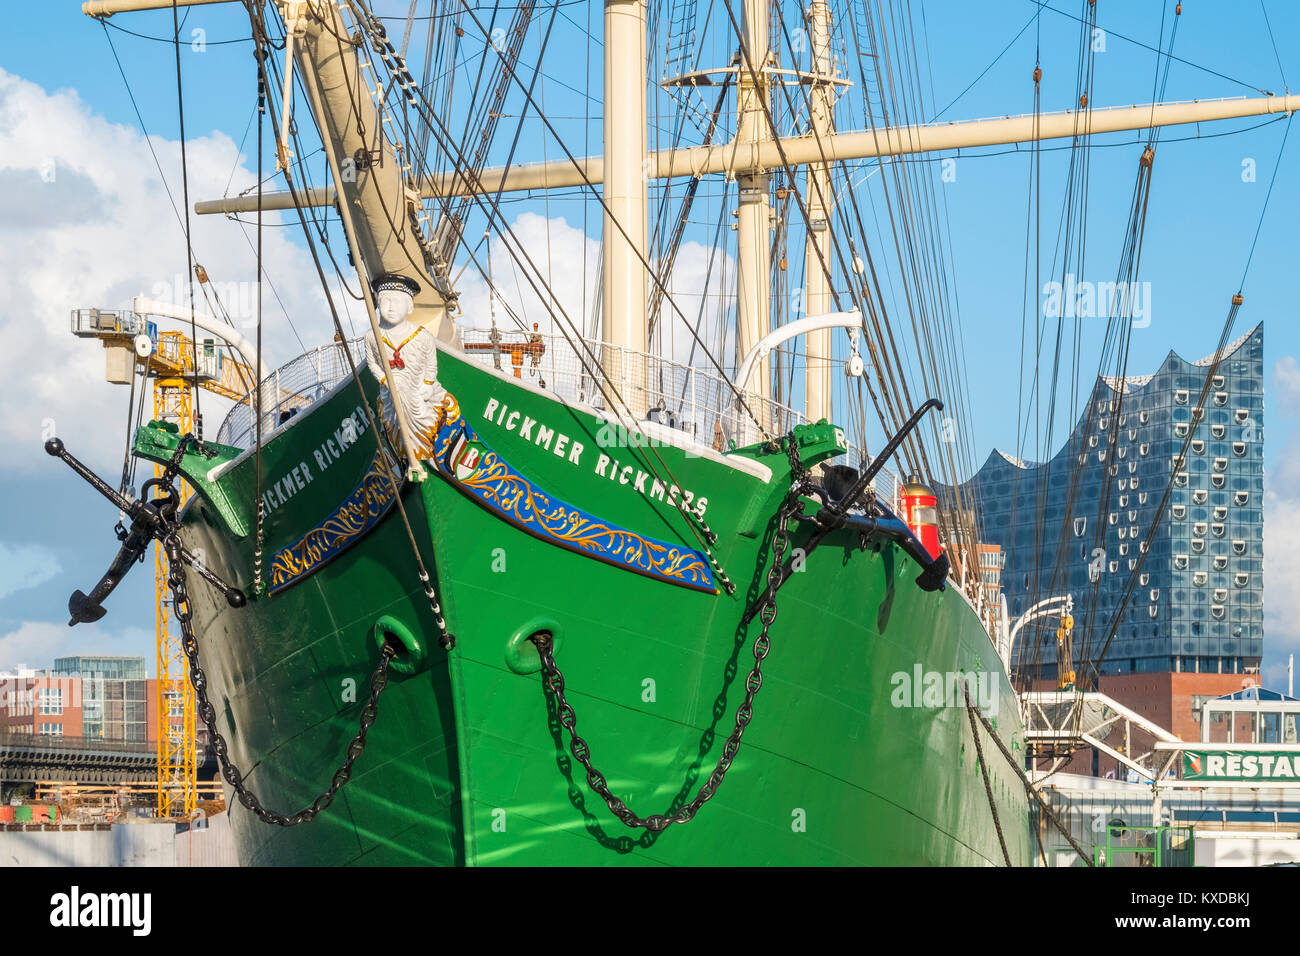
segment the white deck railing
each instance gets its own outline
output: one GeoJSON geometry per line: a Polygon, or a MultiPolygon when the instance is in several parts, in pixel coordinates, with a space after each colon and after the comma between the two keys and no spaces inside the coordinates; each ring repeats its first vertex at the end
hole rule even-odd
{"type": "MultiPolygon", "coordinates": [[[[526,384],[552,393],[566,403],[616,413],[623,409],[611,407],[614,388],[639,416],[679,430],[701,444],[720,450],[754,443],[767,436],[781,436],[804,418],[786,405],[749,394],[741,404],[729,380],[716,371],[593,341],[575,339],[572,345],[564,336],[534,333],[545,347],[539,356],[524,355],[519,378],[526,384]],[[599,372],[601,366],[623,370],[625,381],[611,383],[599,372]]],[[[350,375],[342,344],[336,342],[308,351],[275,371],[262,383],[263,441],[297,412],[318,400],[350,375]]],[[[217,442],[248,449],[255,440],[253,413],[248,395],[232,408],[219,428],[217,442]]],[[[522,341],[517,334],[503,337],[498,351],[474,349],[463,352],[467,360],[510,377],[515,369],[509,347],[522,341]]],[[[884,469],[873,482],[877,495],[897,511],[901,484],[896,476],[884,469]]],[[[491,342],[488,330],[463,330],[464,343],[485,345],[491,342]]],[[[365,362],[361,338],[348,342],[355,363],[365,362]]],[[[864,455],[852,446],[844,463],[861,468],[864,455]]]]}

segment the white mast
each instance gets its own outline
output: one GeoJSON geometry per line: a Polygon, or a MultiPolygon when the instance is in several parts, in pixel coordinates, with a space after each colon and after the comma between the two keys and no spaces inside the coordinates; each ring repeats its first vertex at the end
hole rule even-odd
{"type": "Polygon", "coordinates": [[[605,0],[604,190],[602,336],[611,346],[603,357],[605,372],[635,418],[645,412],[644,370],[640,357],[647,349],[647,273],[645,265],[648,246],[647,212],[648,202],[646,63],[646,0],[605,0]]]}
{"type": "MultiPolygon", "coordinates": [[[[832,307],[830,283],[826,271],[831,262],[830,239],[834,209],[834,202],[829,164],[815,163],[807,167],[808,186],[805,197],[809,220],[805,248],[805,274],[806,290],[804,305],[807,315],[819,315],[830,312],[832,307]]],[[[811,70],[816,76],[809,95],[811,133],[815,138],[823,139],[834,133],[833,86],[825,81],[835,75],[830,42],[831,16],[825,0],[813,0],[806,13],[811,33],[811,70]]],[[[827,328],[808,333],[806,347],[805,420],[811,422],[831,418],[831,330],[827,328]]]]}
{"type": "MultiPolygon", "coordinates": [[[[737,349],[740,356],[746,355],[771,328],[770,307],[770,247],[771,215],[769,189],[770,176],[764,167],[748,164],[737,177],[739,203],[737,211],[737,349]]],[[[767,113],[769,85],[767,73],[770,29],[768,0],[745,0],[743,47],[738,68],[737,129],[735,140],[724,149],[736,156],[746,154],[771,140],[767,113]]],[[[770,362],[763,357],[748,382],[737,381],[736,386],[768,400],[771,396],[770,362]]]]}

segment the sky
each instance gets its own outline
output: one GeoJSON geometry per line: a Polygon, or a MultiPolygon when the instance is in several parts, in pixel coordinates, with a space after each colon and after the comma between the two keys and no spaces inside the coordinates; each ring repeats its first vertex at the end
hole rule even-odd
{"type": "MultiPolygon", "coordinates": [[[[52,433],[115,485],[122,468],[128,389],[104,382],[102,350],[68,331],[72,308],[122,305],[137,292],[173,298],[186,271],[175,48],[154,38],[172,34],[171,11],[116,16],[108,29],[82,15],[76,0],[14,5],[0,51],[0,428],[0,491],[8,505],[0,522],[0,668],[48,665],[54,656],[77,652],[141,653],[153,667],[153,579],[146,564],[118,588],[101,623],[69,629],[64,608],[72,588],[90,589],[113,555],[116,511],[40,448],[52,433]]],[[[1231,337],[1265,322],[1265,684],[1285,690],[1286,655],[1300,650],[1300,559],[1289,544],[1300,530],[1300,331],[1293,296],[1300,197],[1300,134],[1280,153],[1287,119],[1165,129],[1158,152],[1139,279],[1149,283],[1149,324],[1133,332],[1130,373],[1152,372],[1171,348],[1189,359],[1209,354],[1218,341],[1231,296],[1240,286],[1246,298],[1231,337]]],[[[1024,281],[1027,156],[992,149],[956,156],[945,178],[937,161],[931,170],[944,205],[966,363],[975,400],[968,412],[979,462],[995,447],[1045,459],[1056,449],[1017,445],[1018,367],[1024,281]]],[[[1080,2],[1013,0],[981,4],[939,0],[914,6],[928,65],[929,102],[944,121],[1031,112],[1035,44],[1041,52],[1043,110],[1074,107],[1080,2]]],[[[240,192],[256,180],[256,160],[249,131],[255,92],[246,16],[234,3],[183,10],[181,58],[190,202],[240,192]]],[[[1184,2],[1166,96],[1170,100],[1260,95],[1300,81],[1300,3],[1202,3],[1184,2]]],[[[562,2],[537,92],[574,154],[600,151],[600,56],[588,56],[584,32],[600,28],[599,5],[562,2]]],[[[1100,1],[1092,102],[1103,106],[1150,102],[1163,13],[1172,19],[1172,3],[1100,1]]],[[[275,362],[330,338],[324,298],[298,233],[281,219],[266,230],[268,272],[276,284],[264,331],[275,362]]],[[[573,200],[520,197],[505,214],[529,246],[572,268],[558,268],[566,297],[590,300],[600,222],[573,200]]],[[[1139,151],[1134,134],[1114,134],[1092,154],[1086,280],[1114,279],[1139,151]]],[[[240,322],[249,320],[250,230],[222,217],[191,217],[196,257],[216,280],[229,283],[240,322]]],[[[1044,204],[1059,203],[1068,157],[1063,150],[1043,153],[1044,204]]],[[[521,156],[530,160],[563,156],[538,123],[530,123],[521,156]]],[[[679,282],[697,287],[707,236],[692,233],[679,282]]],[[[466,274],[465,299],[468,320],[483,325],[484,289],[466,274]]],[[[375,3],[397,37],[407,0],[375,3]]],[[[209,435],[221,420],[221,402],[202,397],[209,435]]],[[[1097,368],[1096,342],[1085,334],[1079,366],[1097,368]]],[[[530,33],[522,59],[531,64],[541,44],[541,28],[530,33]]]]}

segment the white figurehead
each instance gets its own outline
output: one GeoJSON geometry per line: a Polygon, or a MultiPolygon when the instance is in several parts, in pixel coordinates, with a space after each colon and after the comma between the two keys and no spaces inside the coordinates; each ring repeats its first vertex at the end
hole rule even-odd
{"type": "Polygon", "coordinates": [[[421,459],[431,457],[433,437],[441,422],[443,403],[446,393],[437,380],[437,352],[435,335],[424,327],[407,320],[414,310],[414,297],[421,290],[418,283],[404,276],[391,274],[377,278],[373,284],[386,359],[381,358],[373,333],[367,333],[365,340],[366,363],[369,369],[381,385],[381,408],[384,425],[391,439],[400,447],[400,435],[394,401],[402,402],[411,432],[411,439],[421,459]]]}

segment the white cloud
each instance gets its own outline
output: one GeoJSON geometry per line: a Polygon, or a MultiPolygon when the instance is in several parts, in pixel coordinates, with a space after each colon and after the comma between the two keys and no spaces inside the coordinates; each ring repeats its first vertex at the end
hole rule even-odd
{"type": "MultiPolygon", "coordinates": [[[[0,353],[0,447],[7,447],[6,472],[39,473],[50,466],[39,445],[51,433],[58,434],[73,452],[102,473],[114,472],[122,459],[128,389],[104,382],[104,349],[70,334],[69,315],[75,307],[127,307],[135,293],[187,302],[185,239],[151,154],[150,142],[179,203],[180,144],[98,118],[73,90],[49,91],[0,69],[0,295],[0,334],[7,345],[0,353]]],[[[539,289],[546,283],[572,323],[587,333],[598,334],[595,315],[600,281],[600,242],[562,218],[523,213],[510,224],[514,237],[532,259],[539,289]]],[[[290,241],[297,230],[285,227],[264,231],[266,269],[308,348],[332,338],[324,298],[308,252],[290,241]]],[[[248,311],[255,261],[238,224],[219,216],[191,216],[195,254],[230,307],[248,311]]],[[[734,288],[735,260],[720,250],[710,274],[708,249],[688,241],[676,259],[670,289],[679,309],[693,325],[700,310],[701,290],[709,273],[702,328],[710,348],[715,350],[720,311],[728,308],[723,293],[734,288]]],[[[191,200],[238,192],[256,180],[231,138],[215,132],[186,142],[191,200]]],[[[500,293],[526,324],[554,334],[560,330],[555,303],[532,289],[528,267],[515,261],[503,239],[493,240],[492,268],[500,293]]],[[[664,354],[709,369],[681,320],[667,304],[657,346],[664,354]]],[[[265,337],[271,365],[289,360],[302,350],[268,290],[265,337]]],[[[459,280],[464,324],[487,329],[490,315],[486,284],[472,265],[459,280]]],[[[202,397],[207,435],[214,435],[227,404],[208,393],[202,397]]],[[[556,348],[551,364],[577,372],[579,363],[570,350],[556,348]]],[[[727,335],[718,360],[733,366],[734,335],[727,335]]],[[[498,304],[497,327],[513,331],[515,324],[498,304]]],[[[477,266],[486,266],[485,247],[479,247],[477,266]]],[[[334,297],[346,309],[347,296],[334,297]]]]}
{"type": "MultiPolygon", "coordinates": [[[[598,306],[601,280],[600,243],[560,217],[549,218],[526,211],[510,224],[510,238],[495,237],[491,244],[491,269],[498,296],[495,306],[497,327],[504,333],[518,331],[512,313],[530,330],[534,322],[542,333],[574,335],[574,329],[589,337],[602,338],[598,306]]],[[[713,368],[685,324],[699,325],[700,338],[725,368],[734,368],[734,331],[728,322],[720,351],[718,337],[720,319],[730,314],[735,283],[736,260],[724,250],[717,250],[710,268],[710,249],[692,241],[681,244],[668,285],[668,297],[661,305],[662,328],[657,332],[655,346],[662,355],[701,368],[713,368]]],[[[474,252],[474,261],[458,280],[463,326],[487,330],[492,324],[487,282],[474,269],[488,269],[486,245],[474,252]]],[[[555,359],[563,365],[577,363],[569,349],[555,359]]],[[[462,251],[462,265],[470,258],[462,251]]]]}
{"type": "Polygon", "coordinates": [[[1264,686],[1282,691],[1286,689],[1286,663],[1289,654],[1300,655],[1300,589],[1296,586],[1300,578],[1300,556],[1292,545],[1300,531],[1300,500],[1280,498],[1272,493],[1265,493],[1264,519],[1266,532],[1264,546],[1264,625],[1267,665],[1264,677],[1264,686]]]}
{"type": "Polygon", "coordinates": [[[0,600],[13,594],[37,586],[55,577],[62,569],[57,557],[53,551],[40,545],[12,545],[0,541],[0,600]]]}
{"type": "MultiPolygon", "coordinates": [[[[589,331],[600,282],[599,243],[560,217],[550,219],[528,211],[515,218],[506,237],[494,236],[491,242],[490,266],[498,297],[495,307],[497,327],[504,332],[517,329],[512,313],[529,328],[536,322],[541,332],[559,334],[561,329],[571,332],[574,326],[589,331]],[[544,293],[548,286],[554,302],[544,293]]],[[[482,329],[491,328],[491,305],[487,283],[477,271],[489,269],[489,257],[486,243],[475,250],[473,262],[465,251],[460,258],[471,265],[458,280],[462,313],[459,322],[468,327],[482,329]]]]}
{"type": "MultiPolygon", "coordinates": [[[[0,381],[0,444],[16,452],[6,455],[7,470],[36,471],[49,465],[39,448],[43,435],[56,431],[80,457],[101,468],[120,460],[128,389],[104,382],[104,349],[70,334],[69,315],[75,307],[124,307],[136,293],[154,294],[182,282],[187,270],[184,236],[142,134],[94,115],[74,91],[51,92],[0,69],[0,325],[0,381]]],[[[280,295],[306,338],[326,340],[324,299],[307,252],[289,242],[289,228],[264,231],[264,261],[280,295]]],[[[215,283],[249,282],[255,278],[254,258],[237,225],[223,217],[191,217],[195,255],[215,283]]],[[[255,181],[231,139],[216,132],[187,141],[191,200],[222,195],[234,169],[232,193],[255,181]]],[[[273,360],[285,361],[300,350],[268,290],[266,348],[273,360]]],[[[152,136],[152,143],[179,204],[180,143],[152,136]]],[[[208,434],[216,434],[218,403],[209,397],[204,409],[208,434]]]]}
{"type": "Polygon", "coordinates": [[[1300,407],[1300,366],[1294,356],[1286,356],[1275,362],[1269,389],[1280,407],[1292,409],[1300,407]]]}
{"type": "Polygon", "coordinates": [[[665,320],[667,346],[661,350],[678,362],[716,371],[702,352],[706,347],[724,369],[734,373],[737,365],[735,351],[734,303],[737,264],[735,258],[722,249],[712,249],[694,241],[683,242],[674,261],[668,288],[675,309],[666,302],[661,309],[661,318],[665,320]],[[695,327],[699,340],[690,332],[695,327]]]}
{"type": "Polygon", "coordinates": [[[44,621],[24,621],[12,630],[0,636],[0,672],[14,671],[22,667],[50,667],[55,657],[79,654],[115,654],[145,656],[147,665],[151,662],[154,634],[145,628],[129,627],[111,631],[94,624],[85,624],[69,627],[64,623],[44,621]]]}
{"type": "MultiPolygon", "coordinates": [[[[1300,654],[1300,553],[1293,545],[1300,535],[1300,434],[1293,432],[1277,455],[1265,481],[1264,510],[1264,594],[1266,665],[1263,680],[1266,687],[1286,691],[1286,660],[1290,654],[1300,654]]],[[[1300,406],[1300,369],[1294,357],[1287,356],[1275,363],[1271,388],[1285,420],[1287,412],[1300,406]]]]}

